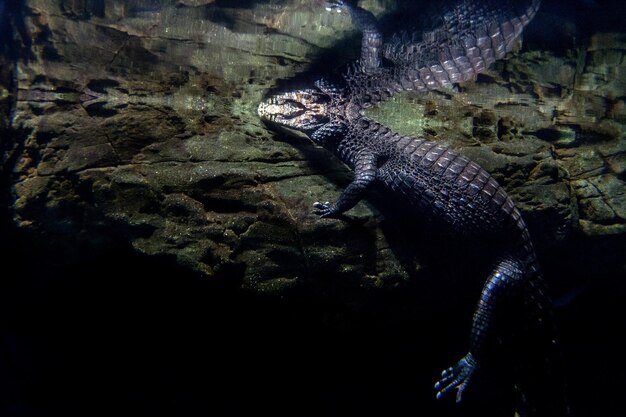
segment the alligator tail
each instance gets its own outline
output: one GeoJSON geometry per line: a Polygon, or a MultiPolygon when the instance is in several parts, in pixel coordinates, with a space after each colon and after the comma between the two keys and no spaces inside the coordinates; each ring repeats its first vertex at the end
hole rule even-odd
{"type": "MultiPolygon", "coordinates": [[[[467,0],[460,3],[441,17],[442,24],[435,30],[422,34],[420,42],[415,42],[404,37],[396,37],[386,45],[382,55],[394,63],[397,69],[395,76],[404,79],[403,85],[411,83],[416,91],[449,87],[453,84],[473,79],[498,59],[504,58],[514,47],[523,30],[536,14],[540,5],[541,0],[533,0],[531,4],[521,8],[512,7],[506,2],[497,2],[491,7],[487,7],[481,2],[467,0]]],[[[414,35],[412,39],[419,38],[414,35]]]]}

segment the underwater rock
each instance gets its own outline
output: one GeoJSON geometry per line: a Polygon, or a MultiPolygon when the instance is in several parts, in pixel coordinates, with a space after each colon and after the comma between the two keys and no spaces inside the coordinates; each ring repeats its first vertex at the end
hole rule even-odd
{"type": "MultiPolygon", "coordinates": [[[[34,40],[29,50],[35,58],[17,61],[17,102],[11,124],[20,145],[5,150],[4,160],[14,161],[11,176],[15,223],[59,242],[101,242],[110,237],[123,238],[144,254],[173,256],[182,267],[259,291],[282,291],[300,284],[324,291],[325,276],[337,277],[347,287],[396,287],[421,271],[419,261],[405,259],[397,239],[383,224],[389,219],[375,204],[361,203],[349,213],[350,221],[319,220],[312,210],[312,202],[322,199],[332,200],[350,179],[348,170],[304,138],[272,134],[257,117],[256,107],[267,92],[299,74],[320,70],[331,71],[326,62],[350,61],[334,48],[349,42],[354,31],[346,17],[313,8],[308,1],[260,2],[236,9],[208,1],[172,1],[170,6],[154,7],[152,2],[138,2],[131,8],[122,1],[108,0],[95,11],[92,2],[26,1],[26,24],[34,40]]],[[[559,246],[569,237],[626,234],[625,168],[626,82],[618,74],[626,74],[626,41],[623,34],[596,34],[584,46],[558,55],[548,50],[523,51],[500,63],[475,83],[462,84],[458,93],[404,94],[371,111],[372,116],[401,133],[421,135],[452,145],[490,171],[519,204],[539,249],[559,246]]],[[[388,2],[371,0],[362,4],[380,13],[388,2]]],[[[358,52],[358,42],[348,47],[358,52]]]]}

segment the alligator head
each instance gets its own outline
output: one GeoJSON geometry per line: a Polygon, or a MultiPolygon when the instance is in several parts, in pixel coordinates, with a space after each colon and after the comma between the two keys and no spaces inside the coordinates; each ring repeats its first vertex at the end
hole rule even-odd
{"type": "Polygon", "coordinates": [[[331,150],[337,145],[337,139],[343,136],[348,128],[348,119],[361,117],[358,107],[351,104],[345,89],[336,86],[324,79],[315,82],[316,88],[297,90],[273,96],[261,103],[258,108],[258,114],[264,120],[286,127],[304,132],[315,142],[331,150]]]}
{"type": "Polygon", "coordinates": [[[273,96],[261,103],[258,108],[258,114],[264,120],[304,132],[309,134],[330,121],[330,107],[331,101],[329,96],[319,90],[313,89],[304,89],[289,92],[273,96]]]}

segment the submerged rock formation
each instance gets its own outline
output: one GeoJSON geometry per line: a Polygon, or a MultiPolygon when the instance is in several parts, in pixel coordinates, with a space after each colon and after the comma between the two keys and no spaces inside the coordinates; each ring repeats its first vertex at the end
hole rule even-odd
{"type": "MultiPolygon", "coordinates": [[[[397,250],[399,237],[380,227],[385,218],[375,204],[361,203],[350,214],[353,221],[320,220],[311,212],[314,200],[335,198],[348,180],[349,171],[306,140],[272,134],[258,119],[255,108],[266,92],[299,74],[317,76],[334,69],[327,63],[350,60],[346,50],[358,51],[358,39],[347,17],[325,12],[308,1],[244,2],[239,7],[211,1],[172,1],[170,6],[154,7],[152,2],[105,1],[97,7],[94,2],[26,0],[14,34],[20,53],[12,69],[12,81],[0,88],[1,103],[12,103],[11,117],[0,120],[13,134],[4,138],[4,168],[10,184],[14,223],[62,245],[104,244],[113,237],[130,241],[137,250],[147,254],[174,256],[182,267],[259,291],[280,291],[299,285],[321,288],[329,274],[353,287],[393,287],[422,272],[417,259],[408,260],[397,250]]],[[[567,248],[570,236],[582,241],[609,236],[626,236],[626,100],[626,39],[623,33],[595,33],[575,41],[567,22],[557,31],[571,43],[541,50],[541,26],[554,17],[543,11],[528,29],[530,44],[474,82],[461,86],[459,92],[404,95],[370,112],[398,132],[425,136],[450,143],[491,172],[519,204],[540,250],[567,248]]],[[[380,15],[392,2],[371,0],[362,4],[380,15]]]]}

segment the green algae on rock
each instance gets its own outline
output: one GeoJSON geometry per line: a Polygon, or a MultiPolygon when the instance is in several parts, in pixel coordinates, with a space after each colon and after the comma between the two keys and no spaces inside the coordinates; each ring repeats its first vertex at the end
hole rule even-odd
{"type": "MultiPolygon", "coordinates": [[[[298,285],[321,288],[315,278],[331,271],[353,287],[398,287],[423,269],[401,257],[381,225],[386,219],[373,204],[361,203],[352,214],[353,222],[318,222],[310,207],[315,200],[336,194],[349,177],[347,169],[304,141],[270,133],[258,118],[255,108],[268,91],[313,68],[329,68],[327,54],[355,31],[348,18],[313,8],[308,1],[259,2],[245,8],[224,7],[223,2],[201,1],[163,2],[163,7],[126,8],[123,1],[107,1],[102,9],[92,10],[87,2],[25,1],[27,25],[35,40],[27,47],[33,59],[22,59],[15,63],[16,102],[12,118],[1,119],[18,134],[19,146],[4,147],[4,161],[11,161],[12,200],[15,223],[66,244],[78,235],[82,242],[100,242],[110,234],[121,236],[144,254],[173,256],[180,265],[204,276],[222,277],[250,289],[279,292],[298,285]]],[[[539,247],[559,247],[572,235],[586,238],[625,234],[626,98],[626,41],[622,33],[597,33],[582,45],[557,54],[549,50],[521,50],[473,83],[460,85],[461,93],[405,94],[371,113],[398,131],[425,136],[448,143],[481,164],[505,186],[524,213],[539,247]]],[[[379,14],[387,12],[394,2],[371,0],[362,4],[379,14]]],[[[13,93],[7,85],[0,89],[0,103],[8,103],[13,93]]]]}

